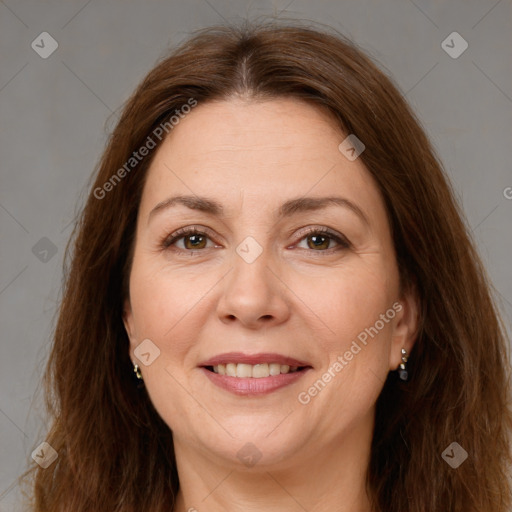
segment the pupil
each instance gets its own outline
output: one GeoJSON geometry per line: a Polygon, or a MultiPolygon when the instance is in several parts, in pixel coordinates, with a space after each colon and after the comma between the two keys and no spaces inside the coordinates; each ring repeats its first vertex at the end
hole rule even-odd
{"type": "Polygon", "coordinates": [[[319,235],[315,235],[311,237],[313,241],[314,246],[317,247],[318,247],[324,244],[325,242],[326,237],[322,235],[318,236],[319,235]],[[321,242],[318,240],[323,239],[324,242],[321,242]]]}
{"type": "Polygon", "coordinates": [[[189,240],[193,246],[198,246],[196,245],[200,244],[202,236],[200,235],[189,235],[189,240]]]}

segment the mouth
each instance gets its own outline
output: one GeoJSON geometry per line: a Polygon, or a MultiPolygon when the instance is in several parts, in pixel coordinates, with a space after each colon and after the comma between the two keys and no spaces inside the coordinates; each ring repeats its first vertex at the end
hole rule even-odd
{"type": "Polygon", "coordinates": [[[240,363],[228,363],[226,364],[220,364],[212,366],[204,366],[209,371],[221,375],[239,378],[250,378],[257,379],[277,376],[277,375],[293,373],[303,371],[310,366],[295,366],[283,365],[279,363],[260,363],[255,365],[240,363]]]}
{"type": "Polygon", "coordinates": [[[289,385],[302,378],[313,367],[305,362],[277,354],[262,354],[248,355],[240,353],[230,353],[217,356],[201,364],[200,368],[209,380],[217,386],[232,393],[245,396],[266,394],[275,391],[289,385]]]}

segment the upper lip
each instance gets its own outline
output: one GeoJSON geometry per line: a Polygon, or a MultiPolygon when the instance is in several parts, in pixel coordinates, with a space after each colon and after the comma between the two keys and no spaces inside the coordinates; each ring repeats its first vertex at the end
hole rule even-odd
{"type": "Polygon", "coordinates": [[[199,366],[205,367],[208,366],[216,366],[220,364],[237,363],[254,365],[262,363],[276,363],[293,367],[299,367],[310,366],[307,362],[301,361],[284,355],[273,353],[247,354],[239,352],[231,352],[215,356],[199,364],[199,366]]]}

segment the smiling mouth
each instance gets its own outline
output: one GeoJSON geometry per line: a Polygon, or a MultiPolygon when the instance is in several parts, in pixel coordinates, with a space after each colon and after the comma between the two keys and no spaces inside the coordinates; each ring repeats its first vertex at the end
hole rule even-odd
{"type": "Polygon", "coordinates": [[[307,366],[294,366],[284,365],[277,363],[263,363],[254,365],[241,363],[228,363],[226,364],[220,364],[213,366],[205,366],[204,368],[214,373],[224,376],[242,378],[252,378],[256,379],[276,376],[284,374],[300,372],[311,367],[307,366]]]}

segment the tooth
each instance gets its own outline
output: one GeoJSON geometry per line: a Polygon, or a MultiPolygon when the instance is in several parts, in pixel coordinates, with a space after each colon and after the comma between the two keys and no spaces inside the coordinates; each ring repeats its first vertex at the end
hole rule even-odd
{"type": "Polygon", "coordinates": [[[292,373],[298,371],[298,366],[281,365],[278,363],[262,363],[253,365],[242,363],[228,363],[213,366],[213,371],[218,374],[232,377],[249,378],[264,378],[270,376],[275,376],[282,374],[292,373]]]}
{"type": "Polygon", "coordinates": [[[269,375],[274,376],[279,375],[281,371],[281,365],[276,363],[273,363],[269,364],[269,375]]]}
{"type": "Polygon", "coordinates": [[[252,377],[254,378],[258,378],[269,377],[270,373],[269,372],[269,366],[266,362],[262,364],[257,364],[253,366],[252,371],[252,377]]]}
{"type": "Polygon", "coordinates": [[[248,364],[239,363],[236,367],[236,376],[244,378],[250,377],[254,376],[252,374],[252,365],[248,364]]]}

